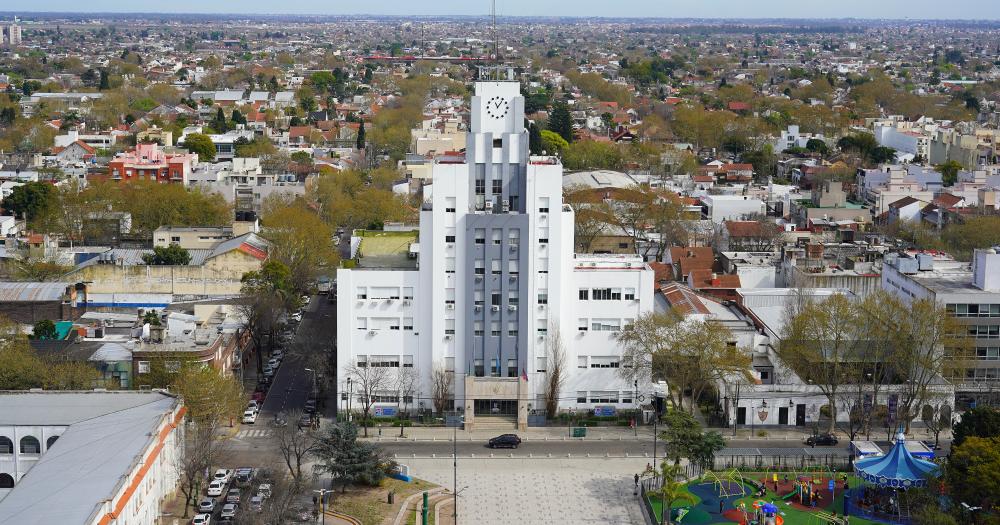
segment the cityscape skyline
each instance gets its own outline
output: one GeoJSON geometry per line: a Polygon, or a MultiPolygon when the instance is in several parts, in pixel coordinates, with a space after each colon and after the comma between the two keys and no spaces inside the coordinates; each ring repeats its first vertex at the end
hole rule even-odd
{"type": "MultiPolygon", "coordinates": [[[[498,1],[496,13],[500,16],[564,16],[569,17],[711,19],[844,19],[953,20],[1000,20],[1000,4],[989,4],[976,0],[958,0],[950,5],[949,14],[942,15],[939,3],[928,0],[905,1],[893,0],[878,3],[850,0],[833,5],[808,5],[788,0],[770,0],[748,4],[731,0],[684,1],[663,3],[647,0],[633,1],[628,13],[621,5],[612,7],[604,3],[588,0],[574,4],[575,13],[562,12],[558,5],[534,3],[523,0],[498,1]]],[[[207,4],[190,0],[183,0],[146,9],[135,4],[122,4],[113,0],[96,0],[88,4],[90,8],[81,12],[79,4],[63,0],[47,0],[31,5],[31,13],[125,13],[291,15],[335,15],[474,16],[487,14],[490,6],[485,2],[460,2],[456,0],[419,4],[397,0],[388,0],[377,5],[339,6],[332,8],[317,0],[298,1],[295,6],[283,6],[279,11],[272,3],[255,0],[239,3],[229,0],[207,4]]]]}

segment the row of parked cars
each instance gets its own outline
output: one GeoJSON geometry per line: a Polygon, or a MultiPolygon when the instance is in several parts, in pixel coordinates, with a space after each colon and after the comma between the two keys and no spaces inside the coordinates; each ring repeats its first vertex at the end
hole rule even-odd
{"type": "MultiPolygon", "coordinates": [[[[256,476],[256,471],[248,467],[234,469],[218,469],[209,483],[205,497],[198,503],[198,513],[192,520],[191,525],[210,525],[218,510],[217,517],[220,522],[229,522],[234,520],[242,503],[245,489],[250,488],[256,476]]],[[[245,502],[251,511],[260,512],[263,508],[264,503],[271,495],[271,485],[267,483],[262,483],[257,486],[256,493],[245,502]]],[[[246,493],[254,493],[251,491],[246,489],[246,493]]]]}

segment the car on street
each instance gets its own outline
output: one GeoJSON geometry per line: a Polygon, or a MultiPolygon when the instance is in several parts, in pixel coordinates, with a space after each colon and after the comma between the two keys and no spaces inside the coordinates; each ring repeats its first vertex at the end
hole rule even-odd
{"type": "Polygon", "coordinates": [[[242,424],[254,424],[257,418],[258,412],[252,409],[249,409],[244,412],[242,419],[242,424]]]}
{"type": "Polygon", "coordinates": [[[222,480],[213,480],[209,485],[207,491],[207,495],[213,497],[217,496],[221,496],[226,485],[226,481],[222,480]]]}
{"type": "Polygon", "coordinates": [[[237,468],[235,476],[237,484],[244,486],[250,482],[253,478],[254,472],[252,468],[246,467],[241,468],[237,468]]]}
{"type": "Polygon", "coordinates": [[[258,494],[249,499],[249,504],[251,509],[258,512],[263,510],[263,497],[258,494]]]}
{"type": "Polygon", "coordinates": [[[274,375],[275,371],[275,369],[269,365],[265,364],[262,370],[262,372],[265,378],[269,378],[269,377],[274,375]]]}
{"type": "Polygon", "coordinates": [[[229,503],[223,506],[220,516],[221,519],[225,521],[230,521],[234,519],[236,515],[237,505],[229,503]]]}
{"type": "Polygon", "coordinates": [[[211,515],[207,513],[201,513],[203,514],[198,514],[194,516],[191,522],[192,525],[209,525],[211,522],[211,515]]]}
{"type": "Polygon", "coordinates": [[[198,511],[202,513],[206,513],[210,514],[214,512],[215,508],[215,500],[212,498],[205,498],[199,502],[198,507],[198,511]]]}
{"type": "Polygon", "coordinates": [[[309,414],[305,414],[300,417],[298,424],[298,428],[301,429],[307,428],[311,428],[312,424],[312,418],[309,414]]]}
{"type": "MultiPolygon", "coordinates": [[[[258,406],[262,404],[264,400],[265,396],[265,392],[262,390],[256,390],[251,396],[251,400],[257,402],[258,406]]],[[[260,388],[260,385],[257,386],[260,388]]]]}
{"type": "Polygon", "coordinates": [[[805,440],[805,444],[811,446],[834,446],[838,444],[838,440],[833,434],[825,433],[811,436],[805,440]]]}
{"type": "Polygon", "coordinates": [[[275,415],[270,425],[277,428],[281,428],[287,426],[287,419],[283,415],[279,414],[275,414],[275,415]]]}
{"type": "Polygon", "coordinates": [[[271,353],[271,358],[274,359],[282,360],[284,356],[284,352],[282,350],[278,349],[271,353]]]}
{"type": "Polygon", "coordinates": [[[489,448],[512,448],[517,449],[521,442],[521,440],[516,434],[503,434],[489,440],[488,444],[489,448]]]}
{"type": "Polygon", "coordinates": [[[305,404],[303,409],[305,413],[310,414],[314,413],[316,411],[317,405],[315,400],[308,400],[305,404]]]}
{"type": "Polygon", "coordinates": [[[270,498],[272,491],[270,483],[263,483],[258,488],[258,494],[265,499],[270,498]]]}
{"type": "Polygon", "coordinates": [[[234,488],[228,491],[226,498],[226,503],[234,504],[238,504],[240,501],[240,489],[234,488]]]}
{"type": "Polygon", "coordinates": [[[217,469],[214,474],[213,480],[222,480],[227,484],[231,479],[234,472],[230,469],[217,469]]]}
{"type": "Polygon", "coordinates": [[[273,357],[271,358],[270,358],[267,364],[272,369],[276,368],[280,365],[281,361],[281,359],[273,357]]]}
{"type": "Polygon", "coordinates": [[[301,321],[303,316],[301,312],[295,312],[295,313],[291,315],[291,319],[295,322],[299,322],[301,321]]]}

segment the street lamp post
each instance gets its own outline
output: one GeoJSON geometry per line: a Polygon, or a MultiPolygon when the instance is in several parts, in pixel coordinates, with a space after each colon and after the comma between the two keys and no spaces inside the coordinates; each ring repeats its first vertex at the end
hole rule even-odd
{"type": "Polygon", "coordinates": [[[311,395],[315,393],[317,389],[316,380],[316,371],[310,368],[305,368],[304,370],[311,373],[311,388],[310,393],[311,395]]]}
{"type": "Polygon", "coordinates": [[[351,377],[348,377],[347,380],[348,391],[347,404],[347,421],[351,421],[351,400],[353,393],[352,388],[353,382],[351,377]]]}
{"type": "Polygon", "coordinates": [[[457,516],[457,499],[458,495],[457,480],[457,434],[458,424],[464,424],[464,417],[461,417],[453,428],[453,508],[453,523],[458,523],[457,516]]]}
{"type": "Polygon", "coordinates": [[[325,524],[325,498],[326,494],[335,492],[331,489],[317,489],[312,492],[319,494],[320,502],[320,512],[322,523],[325,524]]]}
{"type": "Polygon", "coordinates": [[[638,383],[636,379],[634,382],[634,395],[633,400],[635,407],[633,418],[633,422],[634,436],[637,437],[638,421],[639,411],[638,388],[638,383]]]}

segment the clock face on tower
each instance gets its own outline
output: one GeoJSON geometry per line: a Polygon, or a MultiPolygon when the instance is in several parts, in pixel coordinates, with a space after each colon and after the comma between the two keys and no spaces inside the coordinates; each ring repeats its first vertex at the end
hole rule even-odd
{"type": "Polygon", "coordinates": [[[486,111],[488,116],[494,119],[501,119],[507,116],[510,109],[510,104],[508,100],[500,96],[496,96],[489,99],[486,103],[486,111]]]}

